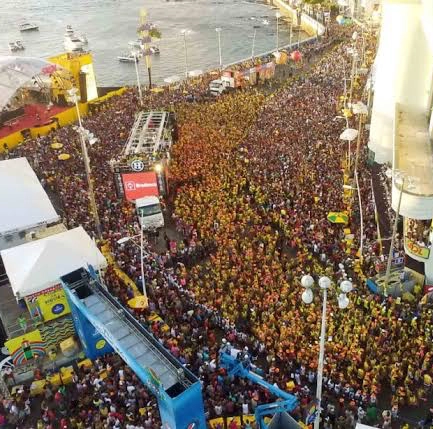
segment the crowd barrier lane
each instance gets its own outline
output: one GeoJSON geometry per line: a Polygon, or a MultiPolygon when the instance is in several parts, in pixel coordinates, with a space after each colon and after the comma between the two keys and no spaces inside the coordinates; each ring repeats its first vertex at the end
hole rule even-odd
{"type": "Polygon", "coordinates": [[[112,255],[108,243],[103,243],[105,244],[101,247],[101,251],[106,259],[108,264],[112,266],[116,275],[128,286],[133,290],[134,296],[141,296],[142,294],[138,289],[134,281],[124,272],[119,268],[112,255]]]}

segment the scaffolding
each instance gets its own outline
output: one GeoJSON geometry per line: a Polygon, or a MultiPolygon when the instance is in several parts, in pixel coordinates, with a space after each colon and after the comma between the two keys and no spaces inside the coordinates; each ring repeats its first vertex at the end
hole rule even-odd
{"type": "Polygon", "coordinates": [[[123,152],[123,157],[129,157],[133,155],[147,156],[149,158],[167,151],[170,149],[172,142],[171,131],[169,123],[169,113],[162,111],[152,111],[150,112],[140,112],[137,116],[129,137],[123,152]]]}

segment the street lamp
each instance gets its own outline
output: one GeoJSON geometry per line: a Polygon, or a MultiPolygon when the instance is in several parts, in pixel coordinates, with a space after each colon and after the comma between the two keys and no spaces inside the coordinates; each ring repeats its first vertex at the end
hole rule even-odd
{"type": "MultiPolygon", "coordinates": [[[[319,355],[317,378],[316,398],[317,414],[314,423],[314,428],[319,429],[320,425],[321,403],[322,396],[323,374],[325,349],[326,327],[327,295],[328,289],[332,286],[332,282],[329,277],[323,276],[319,278],[318,284],[323,293],[323,298],[321,324],[319,355]]],[[[301,279],[301,284],[305,289],[301,296],[303,303],[310,304],[313,302],[314,296],[312,288],[314,284],[314,278],[310,275],[304,275],[301,279]]],[[[337,297],[338,306],[341,310],[347,308],[349,304],[349,300],[346,294],[353,290],[352,282],[345,280],[340,283],[341,294],[340,292],[337,297]]]]}
{"type": "Polygon", "coordinates": [[[279,49],[279,18],[281,17],[281,13],[280,12],[276,12],[276,30],[276,49],[277,53],[279,49]]]}
{"type": "Polygon", "coordinates": [[[351,78],[350,81],[349,101],[350,105],[352,103],[353,87],[355,77],[355,73],[356,63],[358,56],[356,49],[350,49],[349,52],[352,56],[351,78]]]}
{"type": "Polygon", "coordinates": [[[254,28],[254,30],[252,46],[252,51],[251,56],[252,60],[254,60],[254,56],[255,46],[256,37],[257,29],[261,28],[259,27],[261,26],[256,25],[252,27],[254,28]]]}
{"type": "Polygon", "coordinates": [[[184,41],[184,45],[185,63],[185,76],[187,80],[188,78],[188,62],[187,45],[186,36],[192,32],[188,29],[182,29],[180,33],[183,35],[184,41]]]}
{"type": "Polygon", "coordinates": [[[352,104],[351,108],[354,114],[359,116],[359,121],[358,130],[359,132],[357,136],[357,146],[355,164],[355,172],[357,171],[358,167],[359,156],[360,150],[360,144],[362,133],[362,124],[363,116],[367,115],[368,113],[368,108],[363,102],[359,101],[357,103],[353,104],[352,104]]]}
{"type": "Polygon", "coordinates": [[[143,213],[141,213],[140,218],[140,233],[141,234],[130,237],[125,237],[118,240],[117,242],[119,245],[123,245],[125,243],[130,241],[136,245],[137,247],[138,245],[133,241],[138,237],[140,237],[140,252],[141,270],[142,290],[143,294],[147,299],[147,294],[145,281],[144,274],[144,236],[143,231],[144,233],[143,220],[143,213]]]}
{"type": "Polygon", "coordinates": [[[219,64],[221,70],[222,68],[222,58],[221,41],[221,34],[222,28],[219,28],[219,27],[214,30],[217,32],[218,36],[218,40],[219,56],[219,64]]]}
{"type": "Polygon", "coordinates": [[[339,139],[346,141],[348,141],[348,172],[350,176],[351,166],[351,142],[357,138],[358,134],[358,130],[350,128],[346,128],[340,135],[339,139]]]}
{"type": "Polygon", "coordinates": [[[384,283],[384,296],[387,297],[387,292],[390,275],[391,271],[392,259],[394,252],[395,239],[397,231],[401,205],[404,188],[410,190],[414,189],[414,185],[411,183],[414,179],[407,175],[403,172],[399,170],[395,169],[388,169],[386,172],[386,176],[392,179],[396,186],[400,191],[393,229],[390,246],[384,283]]]}
{"type": "Polygon", "coordinates": [[[82,156],[84,161],[86,177],[88,185],[88,192],[90,204],[92,211],[97,234],[99,240],[102,240],[102,232],[101,225],[97,208],[93,185],[93,181],[91,177],[91,171],[89,158],[87,150],[86,139],[88,140],[90,145],[94,144],[98,141],[96,137],[83,127],[78,104],[78,89],[73,88],[67,91],[71,100],[74,102],[76,110],[79,126],[77,129],[80,137],[82,156]]]}
{"type": "Polygon", "coordinates": [[[138,88],[140,105],[142,106],[143,104],[142,90],[141,87],[139,75],[138,65],[139,59],[139,52],[134,50],[134,51],[131,52],[134,57],[135,68],[136,74],[137,84],[138,88]]]}

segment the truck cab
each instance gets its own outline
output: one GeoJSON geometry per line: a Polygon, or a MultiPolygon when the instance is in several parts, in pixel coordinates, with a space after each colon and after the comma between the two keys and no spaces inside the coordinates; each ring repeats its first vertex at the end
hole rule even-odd
{"type": "Polygon", "coordinates": [[[225,92],[226,90],[230,88],[234,88],[234,82],[233,78],[223,76],[218,79],[214,80],[209,83],[209,90],[212,96],[218,96],[225,92]]]}
{"type": "Polygon", "coordinates": [[[138,217],[143,230],[146,231],[150,231],[157,230],[164,227],[164,217],[162,212],[161,205],[159,198],[155,196],[149,196],[137,199],[136,199],[135,203],[138,217]]]}

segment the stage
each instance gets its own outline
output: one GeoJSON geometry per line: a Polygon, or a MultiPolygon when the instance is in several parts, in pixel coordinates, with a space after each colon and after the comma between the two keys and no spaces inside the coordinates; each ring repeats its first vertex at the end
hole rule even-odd
{"type": "Polygon", "coordinates": [[[24,107],[24,113],[20,116],[5,122],[0,129],[0,141],[6,137],[17,132],[27,129],[45,127],[50,125],[56,121],[51,118],[69,109],[66,107],[62,107],[54,105],[50,107],[40,104],[29,104],[24,107]]]}

